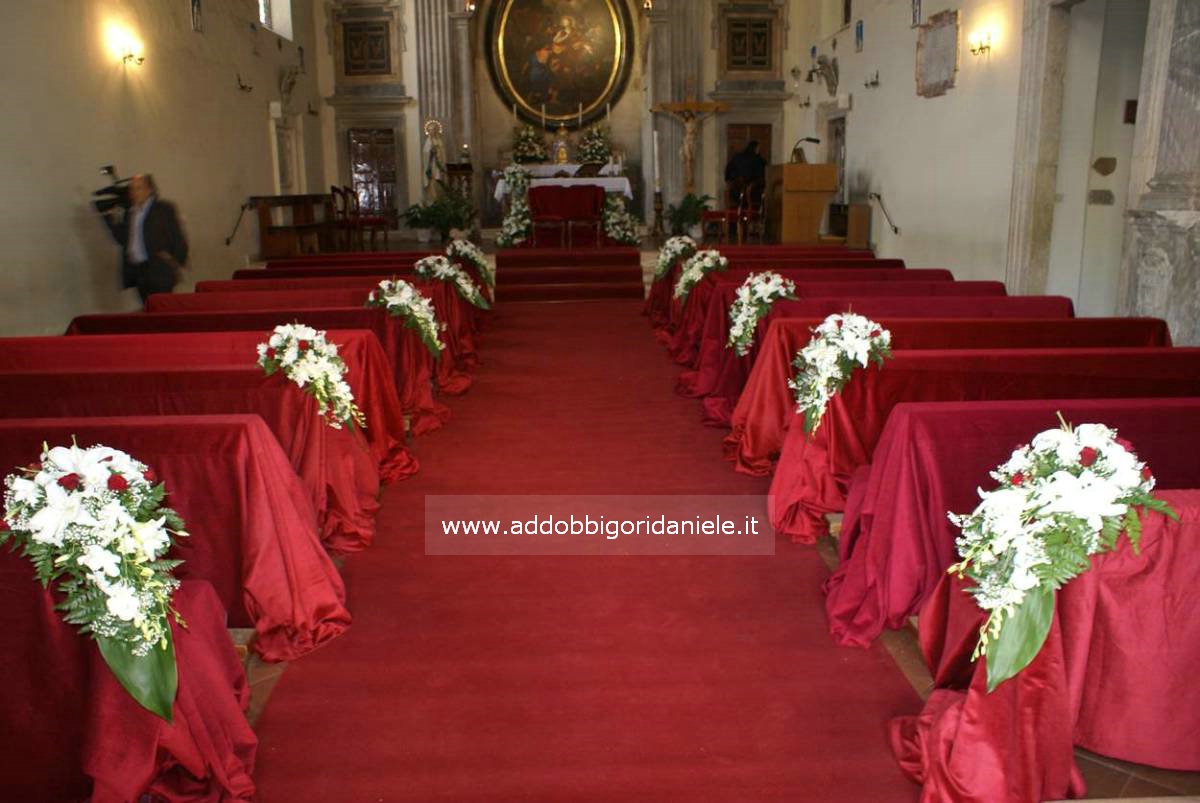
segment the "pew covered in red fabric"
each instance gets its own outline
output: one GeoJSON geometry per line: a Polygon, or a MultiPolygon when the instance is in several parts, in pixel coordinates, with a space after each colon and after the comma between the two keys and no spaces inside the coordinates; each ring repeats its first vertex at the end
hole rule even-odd
{"type": "MultiPolygon", "coordinates": [[[[269,330],[257,332],[164,333],[143,335],[102,335],[63,337],[0,338],[0,371],[49,371],[60,372],[94,368],[123,368],[135,360],[141,368],[242,367],[255,364],[257,345],[267,339],[269,330]]],[[[328,330],[329,341],[337,345],[347,368],[346,378],[367,421],[363,434],[378,462],[381,481],[389,482],[412,476],[418,469],[418,463],[406,447],[404,414],[392,379],[392,372],[381,345],[373,333],[365,330],[328,330]]]]}
{"type": "Polygon", "coordinates": [[[859,469],[851,485],[838,542],[840,564],[824,585],[831,636],[842,645],[866,646],[886,628],[897,629],[916,613],[950,565],[958,560],[955,542],[958,531],[947,518],[946,512],[969,513],[978,503],[977,487],[992,487],[987,472],[1006,461],[1015,447],[1029,442],[1036,433],[1058,426],[1058,412],[1071,424],[1100,423],[1116,429],[1153,471],[1159,488],[1200,488],[1200,398],[1152,399],[1043,400],[899,404],[891,411],[870,464],[859,469]]]}
{"type": "MultiPolygon", "coordinates": [[[[358,307],[305,309],[303,323],[325,330],[365,329],[373,332],[381,342],[393,368],[393,376],[404,414],[410,419],[410,427],[415,435],[436,429],[449,419],[450,409],[434,400],[432,388],[434,363],[425,347],[414,334],[404,335],[383,310],[358,307]]],[[[277,325],[295,323],[298,317],[293,309],[228,310],[223,312],[93,314],[76,317],[68,327],[67,335],[132,334],[234,331],[270,331],[277,325]]]]}
{"type": "Polygon", "coordinates": [[[253,778],[257,741],[243,713],[250,700],[246,677],[224,626],[225,612],[212,588],[201,580],[184,581],[173,600],[188,628],[172,625],[178,672],[178,688],[171,725],[140,707],[116,681],[91,638],[62,621],[53,592],[40,587],[29,561],[6,549],[0,550],[0,626],[6,647],[0,653],[0,732],[6,735],[0,756],[0,788],[6,801],[60,801],[89,799],[92,803],[130,803],[147,794],[170,803],[202,801],[253,801],[256,789],[253,778]]]}
{"type": "Polygon", "coordinates": [[[441,254],[441,251],[379,251],[357,252],[328,252],[271,259],[266,262],[266,269],[286,269],[296,267],[324,267],[355,266],[365,264],[390,264],[409,265],[424,257],[441,254]]]}
{"type": "MultiPolygon", "coordinates": [[[[941,280],[922,282],[805,282],[796,284],[796,295],[801,300],[832,297],[842,297],[853,299],[848,308],[853,310],[858,299],[889,298],[914,298],[934,300],[945,297],[1005,297],[1006,293],[1004,283],[996,281],[972,281],[958,282],[941,280]]],[[[725,317],[740,282],[723,282],[707,276],[689,295],[684,315],[668,346],[669,352],[676,362],[694,368],[699,360],[701,343],[704,333],[705,319],[710,308],[714,308],[714,314],[725,317]]]]}
{"type": "MultiPolygon", "coordinates": [[[[760,327],[762,344],[745,357],[726,361],[713,396],[704,400],[705,422],[724,423],[721,417],[731,398],[737,400],[729,420],[732,431],[723,441],[726,458],[735,461],[738,471],[760,477],[771,473],[794,414],[794,395],[786,383],[794,374],[793,361],[797,352],[807,344],[819,318],[769,318],[760,327]]],[[[1138,347],[1170,345],[1169,329],[1162,319],[1143,318],[973,319],[908,318],[914,310],[905,310],[902,317],[891,317],[880,310],[873,316],[892,331],[896,349],[1138,347]]],[[[932,312],[939,316],[947,311],[941,303],[932,312]]]]}
{"type": "Polygon", "coordinates": [[[904,772],[923,786],[922,800],[931,803],[1009,803],[1082,797],[1087,790],[1073,757],[1073,745],[1120,760],[1183,771],[1200,771],[1200,685],[1194,681],[1200,660],[1200,617],[1195,616],[1194,593],[1200,582],[1200,490],[1168,490],[1157,493],[1181,515],[1179,523],[1154,512],[1143,516],[1140,551],[1135,552],[1122,536],[1118,550],[1091,558],[1092,567],[1057,592],[1054,619],[1043,649],[1025,670],[987,694],[985,663],[969,661],[984,615],[956,578],[945,576],[920,614],[920,645],[934,676],[935,689],[919,715],[894,719],[889,727],[893,750],[904,772]]]}
{"type": "Polygon", "coordinates": [[[150,466],[168,491],[168,503],[185,521],[191,537],[179,538],[171,556],[185,561],[175,572],[180,579],[202,579],[212,586],[228,614],[229,627],[253,627],[257,633],[252,648],[266,661],[294,660],[343,633],[352,621],[345,604],[345,585],[318,538],[317,514],[307,493],[271,431],[257,415],[224,415],[216,416],[149,416],[145,417],[24,419],[0,421],[0,476],[38,460],[44,441],[53,446],[77,442],[82,446],[101,444],[125,451],[150,466]]]}
{"type": "Polygon", "coordinates": [[[1180,397],[1200,395],[1200,348],[1173,348],[1117,349],[1083,348],[1034,350],[1018,349],[927,351],[896,351],[883,368],[874,365],[857,373],[829,403],[819,427],[809,437],[795,421],[789,428],[769,493],[775,498],[771,518],[776,530],[800,542],[810,542],[828,531],[825,514],[844,510],[847,487],[856,469],[871,462],[873,451],[892,408],[901,402],[1058,398],[1180,397]]]}
{"type": "Polygon", "coordinates": [[[317,411],[317,402],[279,374],[266,378],[259,367],[187,369],[140,368],[75,370],[69,373],[27,372],[0,372],[0,418],[247,414],[258,414],[271,429],[306,488],[319,517],[323,542],[331,551],[346,553],[364,549],[373,538],[380,485],[376,462],[360,431],[350,428],[332,429],[317,411]]]}
{"type": "MultiPolygon", "coordinates": [[[[287,290],[267,290],[256,287],[239,288],[235,291],[185,294],[163,294],[147,301],[147,312],[175,313],[261,309],[289,309],[299,315],[311,309],[364,306],[371,288],[357,284],[347,286],[331,288],[306,288],[287,290]]],[[[469,371],[479,365],[474,339],[478,326],[477,309],[460,297],[450,283],[414,281],[416,288],[432,302],[439,322],[445,324],[441,338],[446,347],[436,365],[438,386],[443,393],[454,395],[464,392],[470,385],[469,371]]],[[[394,343],[393,353],[408,352],[413,349],[400,343],[406,339],[419,343],[419,337],[399,319],[393,318],[380,310],[375,311],[386,316],[390,334],[387,342],[394,343]]],[[[432,358],[413,354],[414,358],[420,359],[432,370],[432,358]]]]}
{"type": "MultiPolygon", "coordinates": [[[[830,252],[826,251],[810,252],[801,251],[766,254],[760,253],[733,254],[722,250],[730,261],[730,267],[747,268],[757,270],[790,269],[850,271],[848,270],[901,270],[905,268],[905,261],[894,259],[876,259],[868,252],[830,252]]],[[[649,289],[643,311],[651,320],[652,326],[656,329],[665,328],[679,311],[678,305],[674,303],[673,290],[682,268],[682,261],[676,261],[662,278],[654,279],[649,289]]]]}

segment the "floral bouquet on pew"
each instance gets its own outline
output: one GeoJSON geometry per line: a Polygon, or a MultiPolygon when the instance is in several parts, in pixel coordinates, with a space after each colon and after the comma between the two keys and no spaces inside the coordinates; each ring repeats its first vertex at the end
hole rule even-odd
{"type": "Polygon", "coordinates": [[[756,274],[750,274],[738,289],[736,298],[730,307],[729,314],[731,323],[726,347],[735,349],[738,356],[746,356],[753,341],[758,323],[768,314],[775,301],[782,299],[795,299],[795,283],[777,273],[768,271],[756,274]]]}
{"type": "Polygon", "coordinates": [[[7,476],[4,485],[4,516],[0,528],[0,545],[10,542],[32,561],[37,578],[45,588],[53,581],[62,598],[56,605],[66,622],[91,635],[115,677],[139,704],[170,723],[177,689],[177,673],[170,618],[185,626],[170,600],[179,583],[172,572],[181,562],[163,557],[172,549],[174,536],[187,536],[183,522],[174,511],[163,506],[165,487],[155,483],[152,471],[126,453],[104,446],[44,447],[39,463],[7,476]]]}
{"type": "Polygon", "coordinates": [[[604,231],[608,238],[618,243],[626,245],[636,245],[641,242],[637,230],[637,223],[627,209],[624,197],[617,193],[608,193],[605,198],[603,213],[603,223],[604,231]]]}
{"type": "Polygon", "coordinates": [[[797,354],[793,363],[798,372],[788,383],[795,393],[798,413],[803,413],[806,436],[813,433],[819,426],[830,399],[846,385],[859,368],[866,368],[872,361],[881,366],[890,355],[891,336],[889,331],[868,318],[848,312],[829,316],[813,330],[813,336],[808,344],[797,354]]]}
{"type": "Polygon", "coordinates": [[[698,246],[692,238],[685,236],[673,236],[667,240],[659,252],[655,268],[654,276],[655,280],[661,280],[665,278],[676,261],[690,259],[696,252],[698,246]]]}
{"type": "Polygon", "coordinates": [[[1090,556],[1115,549],[1122,531],[1136,551],[1141,535],[1139,507],[1178,517],[1166,503],[1150,495],[1156,481],[1146,465],[1138,460],[1129,444],[1119,439],[1115,431],[1101,424],[1084,424],[1074,428],[1063,422],[1061,427],[1037,434],[1030,444],[1015,450],[1007,461],[989,474],[1000,486],[992,491],[979,491],[981,502],[970,515],[948,514],[962,534],[956,541],[961,561],[948,569],[950,573],[969,578],[976,584],[967,590],[989,617],[981,628],[973,659],[986,655],[988,692],[1021,671],[1036,657],[1047,637],[1053,619],[1055,591],[1090,567],[1090,556]]]}
{"type": "Polygon", "coordinates": [[[416,331],[436,360],[445,346],[439,339],[439,333],[445,327],[438,322],[432,302],[424,296],[410,283],[399,279],[381,280],[376,289],[369,294],[366,306],[384,308],[392,317],[403,317],[405,326],[416,331]]]}
{"type": "Polygon", "coordinates": [[[285,377],[317,401],[319,411],[331,428],[340,429],[346,424],[366,428],[365,416],[355,403],[352,390],[344,378],[347,368],[339,355],[337,346],[327,341],[325,332],[298,323],[276,326],[268,341],[257,346],[258,363],[268,377],[281,370],[285,377]]]}
{"type": "Polygon", "coordinates": [[[490,309],[490,305],[470,277],[460,267],[450,262],[445,256],[430,256],[418,260],[414,265],[414,273],[418,276],[425,279],[452,282],[460,296],[476,307],[483,309],[490,309]]]}
{"type": "Polygon", "coordinates": [[[728,269],[728,260],[717,251],[712,249],[697,252],[686,261],[674,289],[674,297],[684,303],[692,290],[708,273],[724,271],[728,269]]]}
{"type": "Polygon", "coordinates": [[[468,240],[455,238],[449,243],[446,250],[447,257],[458,262],[471,264],[477,269],[484,283],[491,289],[495,289],[495,271],[480,248],[468,240]]]}

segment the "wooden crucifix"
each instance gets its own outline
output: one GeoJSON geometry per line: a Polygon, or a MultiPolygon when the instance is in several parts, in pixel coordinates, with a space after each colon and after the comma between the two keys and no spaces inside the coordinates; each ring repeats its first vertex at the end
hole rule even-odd
{"type": "Polygon", "coordinates": [[[727,105],[717,102],[703,102],[690,99],[677,102],[659,103],[652,107],[653,112],[667,114],[682,122],[684,129],[684,138],[682,150],[685,194],[693,194],[695,189],[694,172],[695,144],[701,123],[709,116],[726,111],[727,105]]]}

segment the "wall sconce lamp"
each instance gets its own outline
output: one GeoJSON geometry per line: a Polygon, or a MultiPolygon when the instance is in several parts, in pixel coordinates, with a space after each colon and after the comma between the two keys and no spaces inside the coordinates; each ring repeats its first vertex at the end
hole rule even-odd
{"type": "Polygon", "coordinates": [[[968,39],[969,48],[972,55],[978,56],[986,53],[990,53],[991,47],[991,31],[973,32],[968,39]]]}
{"type": "Polygon", "coordinates": [[[797,103],[798,108],[810,108],[812,105],[811,101],[811,97],[809,94],[804,100],[797,103]]]}
{"type": "Polygon", "coordinates": [[[879,72],[877,69],[873,75],[868,77],[864,82],[864,88],[876,88],[880,86],[879,72]]]}
{"type": "Polygon", "coordinates": [[[642,10],[645,12],[649,12],[653,10],[653,0],[643,0],[642,5],[642,10]]]}
{"type": "Polygon", "coordinates": [[[476,0],[466,0],[465,4],[464,9],[467,14],[474,14],[476,10],[477,4],[476,0]]]}
{"type": "Polygon", "coordinates": [[[134,64],[140,66],[144,63],[145,59],[144,55],[135,54],[132,50],[127,50],[122,57],[122,61],[124,65],[134,64]]]}

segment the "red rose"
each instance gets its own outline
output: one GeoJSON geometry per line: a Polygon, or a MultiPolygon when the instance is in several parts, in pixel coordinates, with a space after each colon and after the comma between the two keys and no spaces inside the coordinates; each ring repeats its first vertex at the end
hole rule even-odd
{"type": "Polygon", "coordinates": [[[839,318],[836,322],[836,328],[840,330],[843,326],[843,321],[839,318]]]}
{"type": "Polygon", "coordinates": [[[79,486],[81,479],[76,473],[70,473],[59,478],[58,483],[60,486],[68,490],[74,490],[79,486]]]}
{"type": "Polygon", "coordinates": [[[152,468],[148,468],[143,474],[144,479],[149,483],[153,484],[156,483],[156,476],[152,468]]]}
{"type": "Polygon", "coordinates": [[[1018,472],[1011,476],[1011,481],[1012,485],[1017,486],[1021,485],[1024,481],[1025,478],[1022,472],[1018,472]]]}
{"type": "Polygon", "coordinates": [[[129,484],[125,477],[120,474],[114,473],[108,477],[107,484],[108,489],[115,492],[120,492],[126,490],[129,484]]]}
{"type": "Polygon", "coordinates": [[[301,351],[305,350],[309,348],[309,342],[306,340],[300,340],[298,343],[298,349],[301,351]]]}
{"type": "Polygon", "coordinates": [[[882,332],[878,327],[870,332],[870,337],[876,338],[881,336],[882,332]]]}
{"type": "Polygon", "coordinates": [[[1152,473],[1148,465],[1144,465],[1141,471],[1141,474],[1143,481],[1148,481],[1152,479],[1152,473]]]}
{"type": "Polygon", "coordinates": [[[266,351],[266,357],[270,360],[274,360],[276,357],[276,351],[273,347],[269,347],[266,351]]]}
{"type": "Polygon", "coordinates": [[[1089,467],[1094,464],[1098,456],[1097,450],[1091,447],[1085,447],[1081,449],[1080,456],[1080,464],[1084,467],[1089,467]]]}

